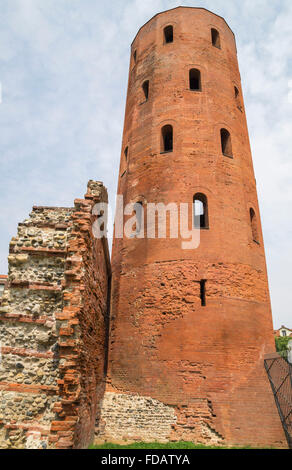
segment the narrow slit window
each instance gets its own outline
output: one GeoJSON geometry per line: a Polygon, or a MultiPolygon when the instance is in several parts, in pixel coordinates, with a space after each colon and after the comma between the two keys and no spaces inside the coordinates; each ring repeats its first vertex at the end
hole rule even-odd
{"type": "Polygon", "coordinates": [[[242,112],[243,112],[240,96],[239,90],[235,85],[234,88],[234,95],[236,104],[238,109],[242,112]]]}
{"type": "Polygon", "coordinates": [[[189,72],[189,82],[190,90],[192,90],[201,91],[201,74],[199,70],[197,69],[191,69],[189,72]]]}
{"type": "Polygon", "coordinates": [[[233,157],[232,150],[231,136],[229,132],[225,129],[221,129],[220,134],[221,132],[221,143],[222,151],[223,155],[230,157],[233,157]]]}
{"type": "Polygon", "coordinates": [[[135,50],[133,54],[134,63],[136,64],[137,58],[137,50],[135,50]]]}
{"type": "Polygon", "coordinates": [[[207,198],[204,194],[200,193],[196,193],[193,199],[193,222],[194,228],[203,229],[208,229],[209,227],[208,214],[208,205],[207,198]]]}
{"type": "Polygon", "coordinates": [[[255,212],[253,208],[250,208],[250,222],[251,226],[252,234],[253,241],[259,244],[259,238],[258,233],[257,220],[255,212]]]}
{"type": "Polygon", "coordinates": [[[148,80],[144,82],[142,86],[146,102],[148,100],[149,94],[149,80],[148,80]]]}
{"type": "Polygon", "coordinates": [[[213,46],[218,48],[219,50],[221,47],[220,36],[218,31],[216,29],[212,28],[211,31],[212,44],[213,46]]]}
{"type": "Polygon", "coordinates": [[[173,25],[172,27],[171,25],[164,28],[164,42],[167,43],[172,43],[173,41],[173,25]]]}
{"type": "Polygon", "coordinates": [[[125,160],[127,161],[128,157],[128,146],[127,146],[124,151],[125,160]]]}
{"type": "Polygon", "coordinates": [[[206,306],[206,280],[201,280],[200,283],[200,292],[201,306],[206,306]]]}
{"type": "Polygon", "coordinates": [[[173,129],[171,125],[165,125],[162,129],[161,133],[162,135],[162,152],[172,152],[173,150],[173,129]]]}

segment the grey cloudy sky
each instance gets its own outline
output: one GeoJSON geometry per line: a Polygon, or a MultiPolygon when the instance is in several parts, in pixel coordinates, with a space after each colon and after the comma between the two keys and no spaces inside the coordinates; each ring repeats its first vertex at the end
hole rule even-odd
{"type": "Polygon", "coordinates": [[[1,205],[0,274],[7,271],[7,253],[9,240],[16,232],[17,223],[26,218],[33,205],[72,205],[74,198],[84,195],[87,179],[103,180],[113,202],[116,190],[129,62],[129,47],[139,27],[158,12],[181,5],[204,7],[224,17],[236,35],[240,68],[255,168],[266,250],[274,320],[276,328],[282,324],[292,327],[292,310],[290,304],[290,277],[292,254],[292,223],[290,217],[292,198],[292,157],[291,153],[292,117],[292,0],[204,0],[178,2],[169,0],[114,0],[107,2],[92,0],[0,0],[0,80],[3,91],[3,100],[0,106],[0,195],[1,205]]]}

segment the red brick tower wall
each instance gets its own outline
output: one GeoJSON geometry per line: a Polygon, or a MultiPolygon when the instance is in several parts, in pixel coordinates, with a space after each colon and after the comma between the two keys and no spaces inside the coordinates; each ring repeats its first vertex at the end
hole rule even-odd
{"type": "Polygon", "coordinates": [[[124,204],[131,202],[156,203],[187,202],[191,205],[195,193],[203,193],[208,199],[209,228],[200,230],[201,241],[198,249],[182,250],[181,239],[114,239],[112,269],[113,275],[108,387],[102,410],[103,427],[98,436],[111,440],[128,439],[192,440],[257,445],[285,445],[285,440],[263,365],[263,355],[274,350],[274,339],[264,249],[255,181],[240,79],[234,35],[224,19],[204,9],[178,7],[155,16],[140,29],[132,45],[118,191],[124,198],[124,204]],[[173,125],[173,152],[161,153],[161,130],[164,125],[173,125]],[[222,153],[220,132],[222,128],[230,132],[232,143],[232,158],[222,153]],[[194,68],[201,72],[201,91],[192,91],[189,86],[189,70],[194,68]],[[164,43],[164,27],[173,25],[173,42],[164,43]],[[206,280],[206,306],[201,305],[200,280],[206,280]],[[220,48],[212,45],[211,28],[216,29],[220,36],[220,48]],[[251,231],[250,208],[255,212],[257,235],[251,231]],[[149,79],[149,95],[146,101],[142,86],[149,79]],[[131,422],[127,417],[131,408],[131,422]]]}

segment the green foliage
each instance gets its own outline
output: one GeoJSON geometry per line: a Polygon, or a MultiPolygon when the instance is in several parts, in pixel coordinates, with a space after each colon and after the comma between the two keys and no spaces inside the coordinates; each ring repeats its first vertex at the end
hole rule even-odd
{"type": "Polygon", "coordinates": [[[275,343],[277,352],[283,352],[287,351],[288,347],[287,349],[288,341],[292,338],[290,337],[283,337],[279,336],[281,337],[275,337],[275,343]]]}

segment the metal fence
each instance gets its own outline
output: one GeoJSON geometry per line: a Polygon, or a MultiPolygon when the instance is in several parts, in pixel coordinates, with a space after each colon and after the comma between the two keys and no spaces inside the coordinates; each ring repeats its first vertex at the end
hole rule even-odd
{"type": "Polygon", "coordinates": [[[270,354],[264,357],[264,362],[265,368],[270,382],[273,393],[283,427],[289,447],[292,449],[292,363],[290,355],[287,351],[282,351],[284,352],[270,354]]]}

